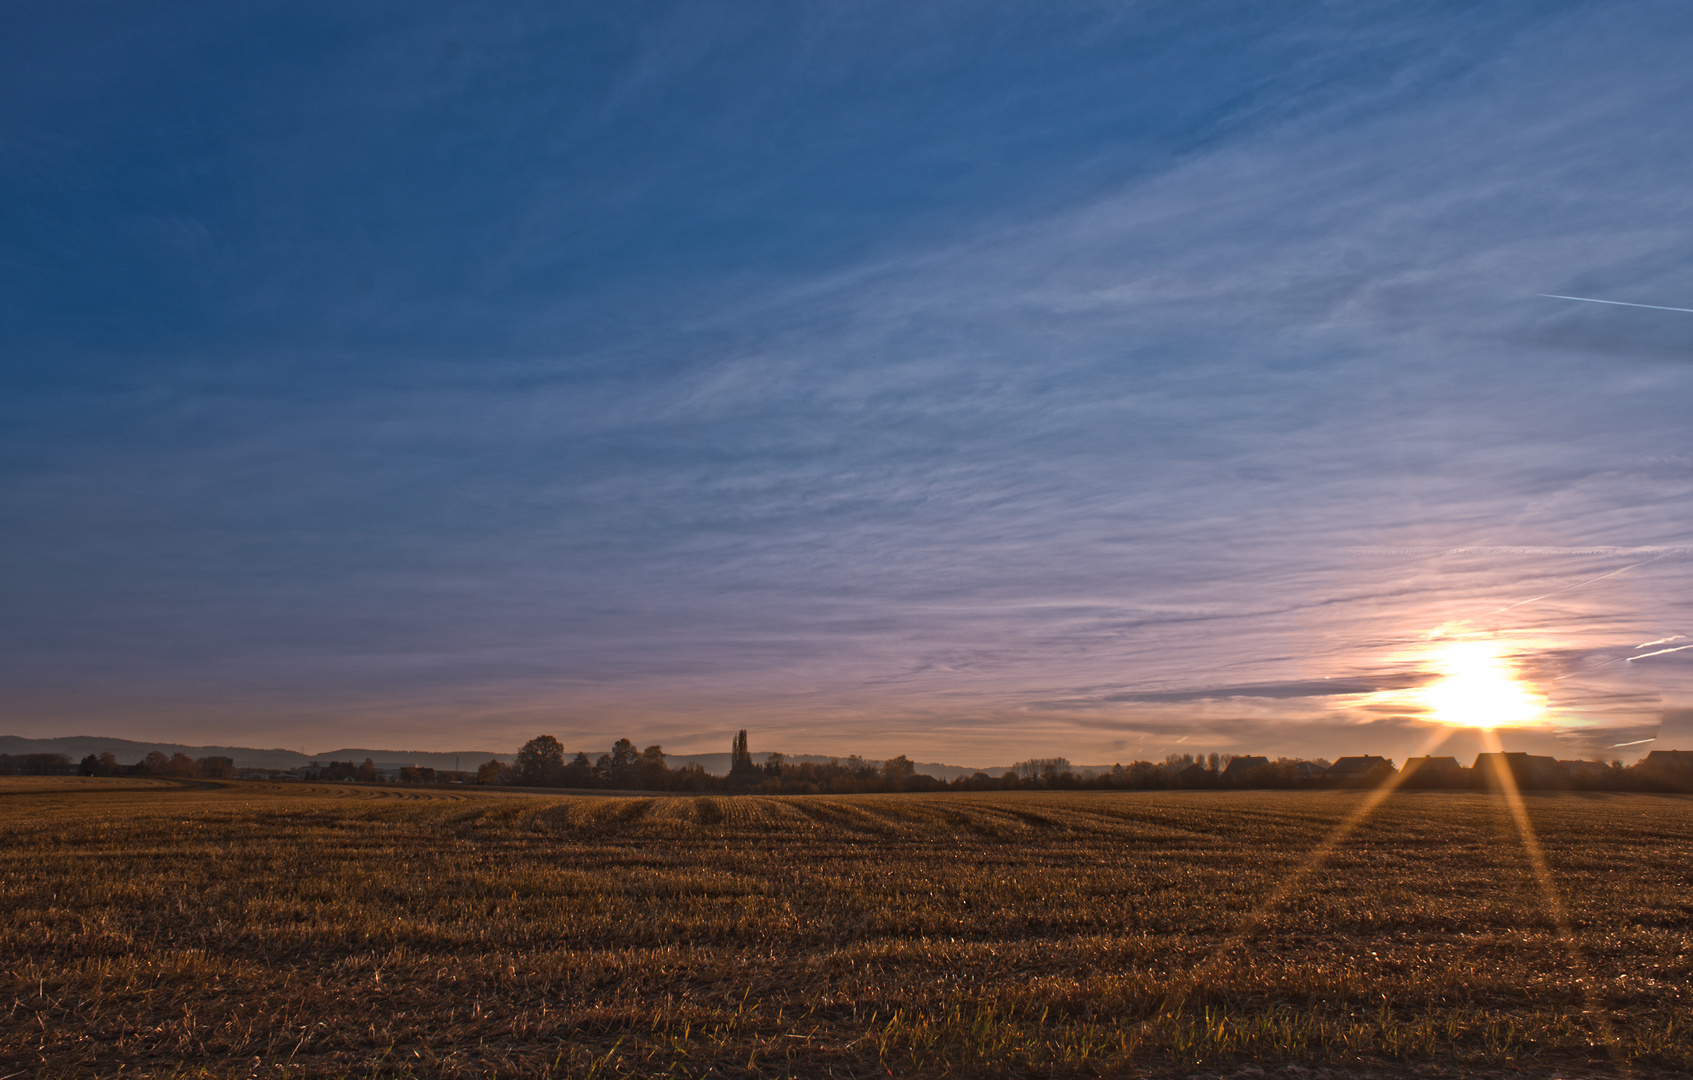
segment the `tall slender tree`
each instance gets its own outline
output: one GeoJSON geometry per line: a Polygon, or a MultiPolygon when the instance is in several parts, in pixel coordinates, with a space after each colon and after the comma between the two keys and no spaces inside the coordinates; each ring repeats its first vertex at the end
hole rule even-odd
{"type": "Polygon", "coordinates": [[[736,736],[732,747],[731,766],[729,776],[732,782],[749,782],[757,776],[758,771],[752,760],[748,745],[748,734],[746,729],[741,729],[736,736]]]}

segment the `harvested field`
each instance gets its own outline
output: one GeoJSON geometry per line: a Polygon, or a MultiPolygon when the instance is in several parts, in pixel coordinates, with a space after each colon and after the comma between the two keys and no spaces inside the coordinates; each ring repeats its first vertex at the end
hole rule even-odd
{"type": "Polygon", "coordinates": [[[1675,796],[1562,794],[1525,797],[1570,928],[1561,935],[1505,802],[1487,793],[1395,793],[1313,867],[1308,858],[1366,798],[1347,792],[1032,793],[855,796],[591,798],[345,785],[0,780],[0,955],[6,956],[0,1076],[829,1075],[1077,1076],[1332,1068],[1351,1073],[1515,1071],[1550,1076],[1681,1073],[1693,1066],[1693,800],[1675,796]]]}

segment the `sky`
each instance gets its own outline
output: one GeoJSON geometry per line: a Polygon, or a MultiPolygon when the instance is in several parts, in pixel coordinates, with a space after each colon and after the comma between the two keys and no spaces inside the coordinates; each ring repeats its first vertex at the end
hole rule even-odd
{"type": "Polygon", "coordinates": [[[744,726],[756,748],[995,765],[1034,755],[1107,763],[1184,752],[1405,756],[1429,745],[1432,698],[1458,646],[1479,649],[1536,703],[1508,747],[1610,759],[1693,741],[1693,642],[1693,314],[1550,299],[1548,293],[1693,309],[1692,9],[1681,3],[728,3],[139,5],[17,1],[0,10],[0,733],[37,737],[82,734],[263,746],[507,749],[540,732],[590,748],[624,735],[680,752],[719,750],[744,726]]]}

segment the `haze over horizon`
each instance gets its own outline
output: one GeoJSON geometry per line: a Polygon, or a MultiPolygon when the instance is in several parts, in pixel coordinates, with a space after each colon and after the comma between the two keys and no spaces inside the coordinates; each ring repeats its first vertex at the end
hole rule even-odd
{"type": "Polygon", "coordinates": [[[1058,754],[1089,763],[1208,751],[1403,757],[1426,744],[1440,687],[1482,671],[1520,688],[1520,748],[1626,759],[1693,737],[1693,314],[1559,299],[1693,308],[1693,133],[1677,121],[1693,89],[1693,10],[1674,3],[1494,4],[758,5],[257,4],[211,9],[12,3],[0,18],[0,549],[0,733],[266,746],[512,746],[545,732],[576,748],[625,736],[681,754],[719,751],[742,726],[763,749],[984,764],[1058,754]]]}

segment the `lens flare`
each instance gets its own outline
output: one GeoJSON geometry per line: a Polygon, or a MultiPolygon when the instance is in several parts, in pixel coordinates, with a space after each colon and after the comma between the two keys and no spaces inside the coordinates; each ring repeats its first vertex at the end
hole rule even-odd
{"type": "Polygon", "coordinates": [[[1533,725],[1542,721],[1545,713],[1545,699],[1521,682],[1499,643],[1487,641],[1445,642],[1435,663],[1443,676],[1422,691],[1423,703],[1435,719],[1448,726],[1490,729],[1533,725]]]}

